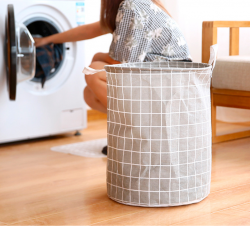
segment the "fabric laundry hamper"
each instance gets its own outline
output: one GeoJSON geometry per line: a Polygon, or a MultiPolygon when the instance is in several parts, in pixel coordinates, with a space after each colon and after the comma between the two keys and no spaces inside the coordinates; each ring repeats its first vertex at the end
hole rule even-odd
{"type": "Polygon", "coordinates": [[[108,151],[107,174],[107,186],[108,196],[117,202],[129,205],[151,207],[160,207],[184,205],[198,202],[207,197],[210,192],[211,170],[211,130],[210,85],[213,68],[215,64],[216,47],[213,45],[210,64],[174,61],[166,62],[131,63],[119,65],[104,66],[107,73],[108,99],[108,151]]]}

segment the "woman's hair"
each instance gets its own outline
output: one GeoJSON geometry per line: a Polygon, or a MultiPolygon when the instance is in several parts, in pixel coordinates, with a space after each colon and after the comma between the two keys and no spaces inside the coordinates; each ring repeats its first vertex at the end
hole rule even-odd
{"type": "MultiPolygon", "coordinates": [[[[100,19],[101,25],[104,30],[108,32],[114,32],[116,28],[116,18],[119,6],[123,0],[102,0],[101,3],[101,14],[100,19]]],[[[160,0],[150,0],[153,2],[161,8],[170,15],[163,5],[160,0]]]]}

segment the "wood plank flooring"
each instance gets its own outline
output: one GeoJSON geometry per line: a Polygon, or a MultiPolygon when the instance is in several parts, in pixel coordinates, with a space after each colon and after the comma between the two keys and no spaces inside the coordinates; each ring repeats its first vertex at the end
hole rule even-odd
{"type": "MultiPolygon", "coordinates": [[[[166,208],[144,208],[127,206],[113,202],[107,197],[105,180],[106,172],[106,159],[94,159],[75,156],[50,151],[50,147],[106,137],[106,120],[90,121],[88,128],[82,132],[82,136],[76,137],[71,134],[14,143],[0,146],[0,225],[129,225],[250,225],[250,138],[242,139],[213,145],[213,153],[211,195],[200,203],[186,206],[166,208]]],[[[225,125],[221,125],[221,130],[225,130],[225,125]]]]}

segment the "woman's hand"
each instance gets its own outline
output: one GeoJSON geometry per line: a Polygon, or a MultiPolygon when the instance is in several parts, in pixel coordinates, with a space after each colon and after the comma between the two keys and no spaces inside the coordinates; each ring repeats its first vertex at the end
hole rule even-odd
{"type": "Polygon", "coordinates": [[[96,53],[93,58],[92,61],[92,63],[97,61],[106,62],[108,64],[121,64],[121,62],[117,61],[116,61],[109,56],[109,53],[96,53]]]}
{"type": "Polygon", "coordinates": [[[48,44],[49,43],[47,43],[45,38],[33,38],[35,42],[35,46],[38,47],[48,44]]]}

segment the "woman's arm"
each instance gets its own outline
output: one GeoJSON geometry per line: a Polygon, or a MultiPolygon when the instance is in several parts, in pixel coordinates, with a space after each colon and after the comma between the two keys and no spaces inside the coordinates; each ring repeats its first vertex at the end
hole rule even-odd
{"type": "Polygon", "coordinates": [[[68,42],[72,42],[90,39],[106,34],[108,32],[103,31],[103,30],[99,21],[94,23],[90,24],[83,25],[69,30],[64,32],[49,36],[42,38],[34,38],[36,47],[40,46],[45,45],[49,43],[55,43],[55,44],[68,42]]]}

